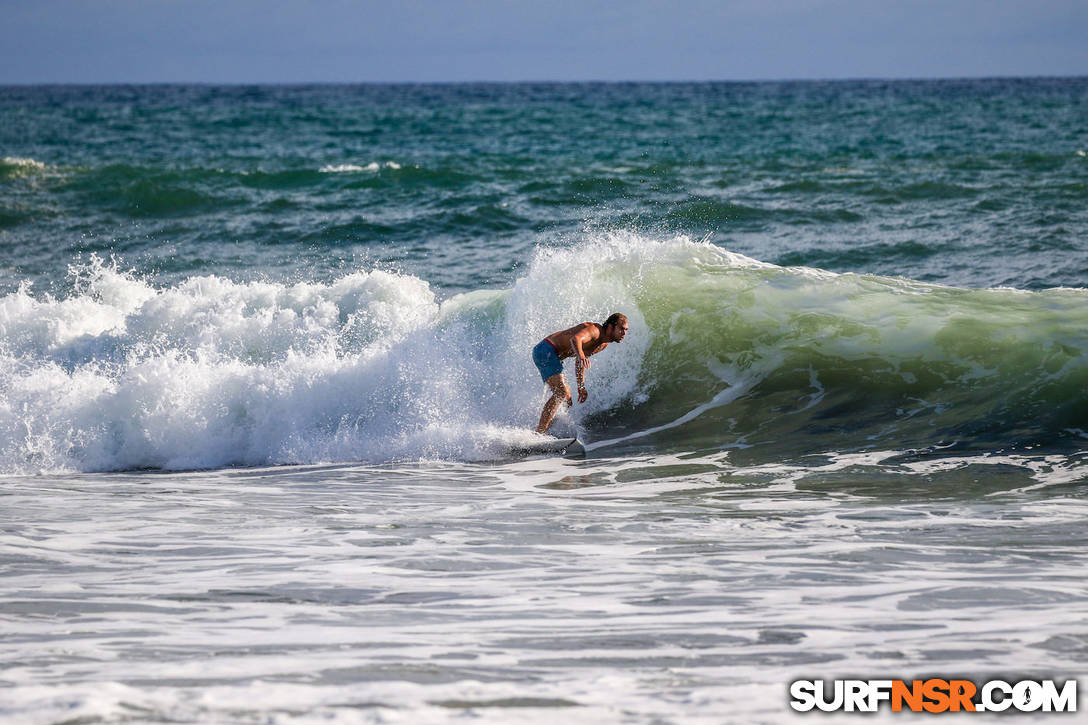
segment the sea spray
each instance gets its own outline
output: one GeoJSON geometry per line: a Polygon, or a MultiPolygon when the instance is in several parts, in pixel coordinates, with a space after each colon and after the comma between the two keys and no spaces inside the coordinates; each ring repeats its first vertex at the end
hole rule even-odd
{"type": "MultiPolygon", "coordinates": [[[[517,314],[507,310],[511,290],[483,290],[438,302],[425,280],[378,270],[356,271],[325,284],[240,283],[216,276],[196,277],[159,289],[96,258],[70,271],[71,293],[62,299],[35,295],[26,287],[0,300],[0,360],[2,455],[6,472],[154,468],[181,469],[299,462],[493,458],[532,437],[530,428],[542,402],[542,388],[525,351],[551,329],[608,314],[571,305],[552,318],[523,304],[517,314]]],[[[609,408],[631,383],[616,382],[607,362],[595,376],[594,399],[586,411],[609,408]]],[[[535,289],[553,300],[567,295],[567,271],[544,266],[535,289]]],[[[569,416],[557,424],[571,430],[569,416]]]]}

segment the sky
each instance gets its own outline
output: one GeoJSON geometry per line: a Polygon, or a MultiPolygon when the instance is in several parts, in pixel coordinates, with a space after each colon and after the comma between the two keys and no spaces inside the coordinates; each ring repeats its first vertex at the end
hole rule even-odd
{"type": "Polygon", "coordinates": [[[0,84],[197,82],[214,83],[706,80],[885,78],[939,78],[1088,75],[1088,0],[205,0],[0,0],[0,84]]]}

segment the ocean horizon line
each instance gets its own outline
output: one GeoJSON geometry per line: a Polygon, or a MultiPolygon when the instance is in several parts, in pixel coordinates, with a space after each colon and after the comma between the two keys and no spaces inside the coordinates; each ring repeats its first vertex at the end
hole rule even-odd
{"type": "Polygon", "coordinates": [[[840,77],[728,79],[594,79],[569,80],[547,79],[499,80],[382,80],[242,81],[174,80],[152,81],[56,81],[0,82],[0,88],[99,87],[273,87],[282,88],[374,86],[379,87],[420,87],[540,85],[545,86],[613,86],[716,85],[796,84],[877,83],[999,82],[1016,81],[1057,81],[1088,80],[1088,73],[1066,75],[1054,74],[953,76],[874,76],[840,77]]]}

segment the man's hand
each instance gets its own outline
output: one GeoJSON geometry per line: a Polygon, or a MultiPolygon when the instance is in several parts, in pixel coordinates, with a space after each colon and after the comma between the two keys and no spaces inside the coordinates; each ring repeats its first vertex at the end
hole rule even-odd
{"type": "Polygon", "coordinates": [[[583,370],[588,371],[590,368],[590,361],[587,356],[583,355],[578,355],[578,363],[582,368],[583,370]]]}
{"type": "Polygon", "coordinates": [[[585,403],[588,397],[588,390],[583,386],[578,387],[578,399],[579,403],[585,403]]]}

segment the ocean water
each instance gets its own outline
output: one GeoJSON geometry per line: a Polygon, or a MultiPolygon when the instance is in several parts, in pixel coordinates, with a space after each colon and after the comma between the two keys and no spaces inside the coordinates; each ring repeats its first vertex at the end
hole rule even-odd
{"type": "Polygon", "coordinates": [[[792,718],[787,687],[795,679],[873,678],[1074,679],[1088,685],[1088,290],[1088,78],[956,81],[255,87],[155,86],[0,87],[0,721],[16,723],[603,722],[644,723],[780,722],[792,718]],[[528,352],[544,334],[619,310],[630,317],[630,336],[593,359],[587,402],[559,415],[552,432],[584,440],[585,458],[512,457],[510,449],[530,442],[545,393],[528,352]]]}

